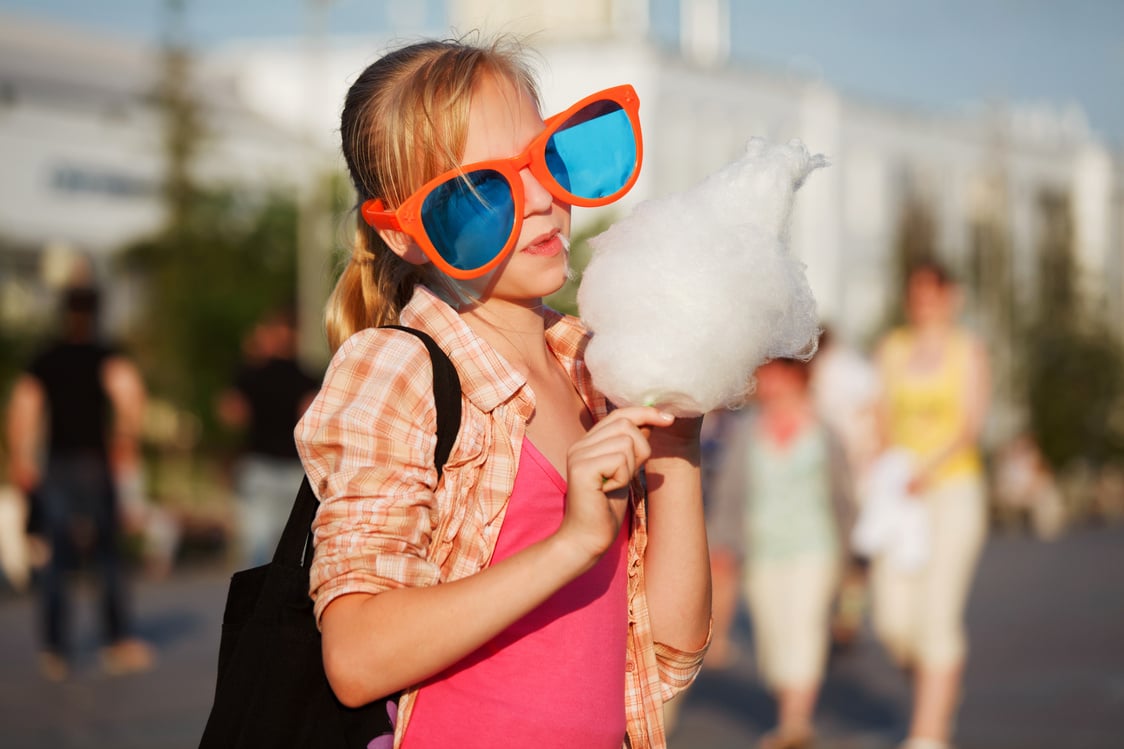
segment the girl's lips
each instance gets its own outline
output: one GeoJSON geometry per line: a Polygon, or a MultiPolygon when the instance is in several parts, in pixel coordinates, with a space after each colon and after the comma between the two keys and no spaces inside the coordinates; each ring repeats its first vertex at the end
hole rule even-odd
{"type": "Polygon", "coordinates": [[[522,250],[528,254],[548,257],[557,255],[563,251],[565,247],[558,232],[552,232],[537,239],[522,250]]]}

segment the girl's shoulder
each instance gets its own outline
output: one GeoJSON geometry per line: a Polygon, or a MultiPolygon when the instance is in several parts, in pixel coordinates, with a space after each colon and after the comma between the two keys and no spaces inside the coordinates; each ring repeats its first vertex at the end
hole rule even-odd
{"type": "Polygon", "coordinates": [[[404,331],[391,328],[368,328],[357,332],[344,341],[332,358],[325,376],[325,383],[342,384],[348,391],[359,391],[390,386],[403,386],[407,380],[427,384],[432,382],[432,361],[425,345],[418,337],[404,331]]]}
{"type": "Polygon", "coordinates": [[[358,331],[345,340],[333,356],[330,366],[335,366],[344,361],[357,359],[372,360],[405,356],[407,360],[415,358],[429,358],[425,346],[417,336],[399,329],[382,327],[371,327],[358,331]]]}
{"type": "Polygon", "coordinates": [[[891,329],[880,340],[875,352],[874,359],[878,367],[882,369],[893,368],[895,364],[899,362],[907,356],[912,343],[912,335],[907,327],[900,326],[891,329]]]}

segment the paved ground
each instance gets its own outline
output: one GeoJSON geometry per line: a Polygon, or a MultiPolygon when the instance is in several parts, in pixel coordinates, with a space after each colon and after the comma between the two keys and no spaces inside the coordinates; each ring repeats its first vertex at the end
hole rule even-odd
{"type": "MultiPolygon", "coordinates": [[[[1050,545],[1014,535],[993,538],[985,553],[969,612],[974,651],[967,674],[968,689],[960,720],[959,749],[1124,749],[1124,528],[1080,530],[1050,545]]],[[[81,655],[71,680],[61,684],[43,682],[36,669],[32,600],[26,596],[0,595],[0,747],[15,749],[186,749],[196,746],[210,704],[226,576],[223,570],[197,567],[180,571],[164,582],[137,585],[136,604],[140,632],[160,648],[160,664],[151,674],[117,678],[104,677],[97,666],[90,595],[83,595],[76,624],[81,655]]],[[[825,749],[881,749],[893,747],[904,731],[908,713],[908,685],[867,634],[852,650],[833,659],[818,715],[825,749]]],[[[752,660],[747,654],[724,672],[705,672],[684,701],[671,749],[728,749],[749,747],[772,720],[772,703],[754,679],[752,660]]],[[[744,653],[752,650],[744,617],[737,634],[744,653]]]]}
{"type": "MultiPolygon", "coordinates": [[[[1124,528],[1075,531],[1051,544],[1009,535],[991,538],[985,552],[969,608],[969,629],[972,651],[966,674],[966,694],[959,721],[957,746],[961,749],[1124,749],[1124,528]]],[[[817,715],[824,749],[883,749],[897,746],[907,729],[909,710],[909,683],[867,633],[853,649],[832,659],[817,715]]],[[[687,695],[671,749],[723,749],[745,746],[773,723],[773,703],[755,680],[750,656],[742,657],[729,672],[705,671],[687,695]]],[[[751,653],[748,626],[742,622],[742,648],[751,653]]]]}

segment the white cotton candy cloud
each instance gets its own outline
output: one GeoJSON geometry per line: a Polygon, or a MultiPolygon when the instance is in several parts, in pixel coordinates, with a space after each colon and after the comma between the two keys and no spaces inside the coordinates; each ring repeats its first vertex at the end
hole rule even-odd
{"type": "Polygon", "coordinates": [[[593,256],[583,275],[577,298],[581,317],[593,334],[585,357],[596,386],[616,405],[655,405],[683,417],[743,403],[749,389],[753,370],[768,358],[812,355],[818,320],[816,306],[801,263],[788,250],[788,226],[796,191],[812,171],[827,164],[823,155],[811,155],[799,140],[777,146],[755,137],[748,142],[744,156],[684,192],[645,202],[592,241],[593,256]]]}

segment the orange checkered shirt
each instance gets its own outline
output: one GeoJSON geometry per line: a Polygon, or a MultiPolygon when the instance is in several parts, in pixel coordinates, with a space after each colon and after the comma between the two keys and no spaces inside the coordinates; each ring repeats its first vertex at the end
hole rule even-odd
{"type": "MultiPolygon", "coordinates": [[[[329,602],[342,595],[359,592],[375,594],[396,587],[433,585],[472,575],[489,565],[514,483],[527,421],[535,408],[534,395],[524,378],[468,327],[454,310],[420,285],[400,316],[400,323],[429,333],[455,364],[462,383],[462,419],[458,436],[439,483],[433,460],[437,434],[430,357],[421,342],[410,334],[390,329],[366,329],[348,339],[334,355],[320,392],[296,429],[296,442],[311,483],[321,503],[313,525],[315,552],[310,574],[317,621],[329,602]]],[[[700,668],[704,650],[685,652],[653,641],[645,590],[643,561],[647,537],[645,507],[634,487],[628,570],[629,629],[626,682],[627,745],[634,749],[666,747],[662,704],[691,683],[700,668]]],[[[606,416],[608,403],[594,388],[582,356],[589,335],[576,319],[548,311],[546,343],[564,367],[596,421],[606,416]]],[[[407,689],[400,700],[395,745],[400,746],[417,689],[407,689]]]]}

